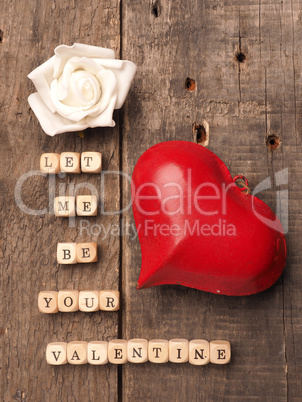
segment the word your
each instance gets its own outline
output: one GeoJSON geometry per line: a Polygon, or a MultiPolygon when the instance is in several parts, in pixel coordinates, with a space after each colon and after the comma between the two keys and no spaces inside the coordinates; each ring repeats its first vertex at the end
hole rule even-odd
{"type": "Polygon", "coordinates": [[[74,152],[64,152],[60,154],[54,153],[45,153],[41,155],[40,160],[40,169],[42,173],[51,174],[57,174],[61,172],[70,173],[74,173],[78,174],[82,172],[85,173],[100,173],[102,169],[102,154],[98,152],[83,152],[82,154],[74,152]]]}
{"type": "Polygon", "coordinates": [[[107,311],[115,311],[119,310],[120,304],[120,295],[119,291],[113,290],[103,290],[105,291],[89,290],[82,291],[74,290],[60,290],[59,292],[55,291],[40,291],[38,298],[38,307],[40,312],[48,314],[52,314],[60,312],[75,312],[79,310],[85,312],[95,312],[100,310],[107,311]]]}

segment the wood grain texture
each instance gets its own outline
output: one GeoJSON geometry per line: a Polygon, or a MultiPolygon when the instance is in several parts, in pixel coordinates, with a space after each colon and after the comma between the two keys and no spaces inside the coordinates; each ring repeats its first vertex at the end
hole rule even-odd
{"type": "MultiPolygon", "coordinates": [[[[1,364],[0,399],[4,401],[141,401],[246,401],[253,400],[300,401],[302,396],[302,314],[301,232],[302,224],[300,172],[302,168],[301,145],[302,105],[301,47],[302,41],[302,0],[211,1],[185,0],[178,2],[167,0],[148,1],[126,0],[100,0],[36,1],[2,0],[0,19],[0,153],[0,209],[1,213],[0,262],[1,301],[0,306],[0,330],[1,364]],[[280,187],[289,191],[289,226],[287,236],[289,255],[286,270],[275,286],[261,294],[248,297],[225,297],[174,286],[163,286],[137,291],[135,287],[139,274],[141,258],[139,242],[133,234],[133,218],[131,208],[121,215],[106,215],[75,220],[72,228],[68,221],[49,214],[38,216],[28,215],[15,204],[15,185],[24,173],[38,169],[41,152],[98,151],[103,153],[104,170],[115,171],[120,169],[131,176],[136,161],[145,150],[158,142],[175,139],[193,141],[192,124],[202,124],[203,118],[209,123],[210,135],[209,147],[226,163],[233,176],[241,174],[247,177],[252,189],[269,176],[273,186],[258,195],[275,210],[280,196],[275,174],[288,167],[289,183],[280,187]],[[57,44],[79,42],[113,48],[122,58],[134,61],[138,66],[138,71],[123,110],[115,115],[116,128],[86,130],[83,139],[75,132],[51,138],[45,135],[27,103],[27,97],[34,89],[26,74],[50,57],[57,44]],[[50,341],[109,340],[118,336],[150,338],[227,339],[232,343],[232,363],[226,367],[165,364],[124,365],[119,374],[116,366],[50,367],[45,362],[45,347],[50,341]],[[43,315],[38,312],[37,299],[39,291],[67,288],[84,289],[117,289],[121,283],[122,313],[109,312],[43,315]],[[58,266],[56,262],[56,244],[61,241],[98,241],[100,258],[98,263],[70,267],[58,266]],[[277,135],[282,141],[281,147],[273,152],[266,145],[267,135],[277,135]],[[121,238],[115,234],[105,235],[104,230],[131,225],[131,230],[121,238]],[[186,90],[185,83],[188,76],[196,81],[196,88],[191,92],[186,90]],[[101,224],[101,234],[95,226],[94,236],[80,227],[101,224]],[[239,62],[235,56],[245,54],[244,62],[239,62]]],[[[47,178],[37,175],[24,182],[21,199],[28,208],[48,208],[49,198],[86,182],[99,188],[99,175],[68,175],[49,183],[47,178]]],[[[107,210],[118,210],[121,202],[126,207],[130,200],[130,184],[127,179],[112,175],[106,178],[103,202],[107,210]]]]}
{"type": "MultiPolygon", "coordinates": [[[[14,191],[17,180],[26,172],[39,169],[39,159],[42,152],[85,151],[99,151],[103,153],[103,170],[119,170],[119,127],[86,130],[84,139],[76,133],[68,133],[51,138],[44,133],[27,102],[27,97],[35,89],[26,74],[53,55],[54,48],[60,44],[77,42],[113,48],[119,55],[120,31],[119,4],[115,1],[86,1],[81,6],[75,1],[3,1],[1,7],[0,26],[3,33],[3,40],[0,44],[1,66],[0,80],[1,150],[1,256],[5,258],[1,266],[1,310],[0,314],[1,342],[1,372],[0,401],[82,401],[117,400],[117,369],[114,365],[77,367],[70,365],[58,367],[47,366],[45,359],[46,344],[53,341],[92,340],[109,340],[118,336],[118,313],[114,312],[42,314],[37,310],[37,297],[40,290],[81,289],[119,289],[119,238],[109,236],[102,241],[89,233],[80,230],[82,218],[75,218],[75,227],[70,227],[67,219],[57,218],[52,214],[37,216],[29,215],[19,209],[15,202],[14,191]],[[99,241],[99,262],[92,264],[80,264],[73,266],[58,266],[56,260],[56,244],[65,241],[99,241]]],[[[57,178],[48,191],[48,177],[37,176],[28,178],[22,187],[22,200],[26,206],[35,209],[48,208],[48,201],[60,191],[72,194],[76,187],[87,182],[100,190],[100,175],[80,174],[57,178]]],[[[119,207],[119,183],[116,177],[110,177],[105,181],[108,187],[103,201],[108,209],[119,207]]],[[[100,216],[84,218],[92,224],[105,225],[118,224],[119,216],[100,216]]],[[[85,193],[85,188],[77,192],[85,193]]]]}
{"type": "MultiPolygon", "coordinates": [[[[232,345],[232,364],[226,367],[209,366],[202,369],[186,365],[169,364],[154,367],[150,362],[139,369],[130,365],[123,367],[123,394],[125,402],[141,399],[173,401],[188,400],[197,401],[232,400],[299,400],[302,394],[300,349],[301,327],[301,292],[302,276],[299,268],[300,252],[301,210],[297,201],[301,195],[298,182],[300,167],[301,83],[299,46],[301,46],[301,2],[251,1],[183,1],[179,3],[164,0],[155,2],[123,1],[123,58],[131,57],[138,65],[135,87],[125,111],[123,137],[123,168],[130,176],[139,156],[149,147],[161,141],[172,140],[192,140],[192,123],[200,123],[205,119],[209,123],[210,135],[209,148],[225,162],[233,176],[240,174],[248,177],[251,189],[267,177],[271,179],[272,187],[258,195],[275,210],[278,197],[275,173],[285,168],[289,168],[289,232],[287,236],[289,255],[287,267],[283,276],[272,288],[261,294],[248,297],[225,297],[179,287],[163,286],[139,291],[135,290],[141,262],[139,242],[125,237],[123,247],[123,282],[124,286],[123,335],[127,339],[136,336],[148,338],[159,337],[168,339],[174,337],[216,339],[228,339],[232,345]],[[282,146],[273,153],[266,145],[267,136],[274,134],[282,140],[282,146]],[[197,89],[189,93],[184,86],[187,76],[195,80],[197,89]],[[246,57],[240,63],[240,52],[246,57]]],[[[129,199],[129,185],[125,182],[123,201],[129,199]]],[[[125,221],[134,222],[130,210],[125,216],[125,221]]]]}

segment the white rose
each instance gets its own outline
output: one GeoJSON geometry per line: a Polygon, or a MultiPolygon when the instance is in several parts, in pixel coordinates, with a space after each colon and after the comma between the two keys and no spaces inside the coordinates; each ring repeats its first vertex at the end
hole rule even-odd
{"type": "Polygon", "coordinates": [[[64,132],[84,130],[88,127],[109,126],[113,127],[115,123],[112,118],[113,110],[121,108],[126,98],[136,71],[136,65],[130,61],[116,60],[114,50],[82,44],[76,44],[72,46],[60,45],[54,51],[55,55],[30,73],[28,77],[32,80],[38,92],[31,94],[27,100],[45,132],[51,136],[64,132]]]}

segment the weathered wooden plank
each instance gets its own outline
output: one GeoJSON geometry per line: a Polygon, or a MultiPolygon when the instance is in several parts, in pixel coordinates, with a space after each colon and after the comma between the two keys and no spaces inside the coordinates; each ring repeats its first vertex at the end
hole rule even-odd
{"type": "MultiPolygon", "coordinates": [[[[1,256],[5,258],[1,268],[1,373],[0,395],[2,401],[80,401],[117,400],[117,368],[111,365],[101,367],[47,366],[45,359],[46,344],[55,341],[110,339],[118,336],[118,313],[99,312],[88,314],[82,313],[58,314],[51,316],[40,314],[37,307],[37,298],[39,290],[68,288],[83,289],[117,289],[119,285],[119,238],[110,236],[100,241],[100,237],[80,231],[82,218],[76,218],[74,227],[69,227],[67,220],[56,218],[51,214],[32,216],[21,211],[15,203],[14,196],[15,185],[20,176],[29,171],[39,169],[39,158],[42,152],[83,151],[99,151],[103,153],[104,170],[119,170],[119,126],[112,128],[87,130],[83,139],[76,133],[69,133],[50,138],[43,132],[36,118],[29,109],[27,98],[34,88],[26,76],[30,71],[53,55],[53,50],[58,44],[78,42],[109,47],[119,52],[120,30],[119,3],[111,0],[101,1],[90,0],[80,3],[73,1],[11,1],[3,1],[1,5],[0,28],[3,32],[3,38],[0,44],[1,65],[0,69],[1,161],[1,256]],[[56,262],[56,245],[58,241],[77,241],[98,239],[100,256],[98,263],[70,267],[58,266],[56,262]]],[[[48,178],[36,176],[28,179],[22,187],[23,200],[27,207],[42,209],[48,205],[48,178]]],[[[56,194],[59,190],[59,185],[77,185],[87,182],[100,190],[100,176],[82,174],[57,178],[56,194]]],[[[104,201],[108,209],[119,207],[119,180],[109,176],[104,201]]],[[[88,218],[89,223],[107,226],[118,223],[119,216],[100,216],[88,218]]]]}
{"type": "MultiPolygon", "coordinates": [[[[301,23],[299,11],[302,2],[251,1],[183,1],[179,3],[165,0],[151,3],[123,1],[123,57],[130,58],[139,65],[134,89],[130,95],[125,112],[123,132],[123,170],[131,175],[137,159],[150,146],[165,140],[192,140],[192,124],[207,119],[210,129],[210,149],[223,159],[233,175],[242,174],[248,178],[252,189],[268,176],[272,179],[272,187],[258,195],[275,209],[279,190],[275,174],[288,166],[290,172],[289,231],[287,237],[290,255],[284,276],[268,291],[255,296],[235,298],[208,294],[191,289],[164,286],[140,291],[135,289],[140,267],[140,247],[137,239],[123,238],[123,284],[124,288],[123,337],[168,338],[176,337],[213,339],[218,338],[230,340],[233,346],[232,365],[225,367],[209,366],[201,369],[187,365],[168,364],[156,367],[148,362],[142,367],[128,365],[123,368],[123,400],[136,400],[142,397],[152,400],[286,400],[302,396],[301,384],[298,379],[301,372],[300,345],[297,340],[301,334],[301,291],[302,277],[299,270],[301,215],[298,200],[301,196],[297,182],[301,168],[299,125],[301,119],[300,76],[297,70],[300,63],[301,23]],[[273,153],[266,145],[267,135],[274,134],[282,139],[282,146],[273,153]],[[192,93],[185,90],[185,81],[187,77],[194,79],[197,87],[192,93]]],[[[124,182],[123,199],[125,206],[129,200],[130,184],[124,182]]],[[[132,212],[128,211],[124,216],[125,222],[133,224],[132,212]]]]}

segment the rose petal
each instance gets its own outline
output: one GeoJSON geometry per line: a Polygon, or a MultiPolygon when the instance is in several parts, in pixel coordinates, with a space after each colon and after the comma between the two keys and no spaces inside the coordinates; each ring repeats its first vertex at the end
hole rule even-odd
{"type": "Polygon", "coordinates": [[[115,126],[115,122],[112,118],[113,113],[116,102],[117,96],[118,95],[114,94],[107,107],[102,113],[94,117],[92,116],[88,116],[86,117],[86,121],[90,128],[91,127],[104,127],[108,126],[109,127],[113,127],[115,126]]]}
{"type": "Polygon", "coordinates": [[[117,99],[117,103],[114,109],[119,109],[123,106],[131,85],[137,69],[137,66],[133,62],[125,60],[114,60],[94,59],[94,61],[104,67],[113,71],[117,79],[118,90],[117,99]]]}
{"type": "Polygon", "coordinates": [[[28,97],[28,101],[34,113],[38,119],[45,133],[51,136],[62,133],[72,131],[81,131],[89,127],[85,120],[75,123],[63,117],[56,113],[51,112],[43,101],[38,92],[32,94],[28,97]]]}
{"type": "Polygon", "coordinates": [[[73,57],[84,57],[86,56],[90,58],[94,58],[115,59],[115,52],[111,49],[94,46],[83,44],[75,43],[74,45],[70,46],[65,45],[61,45],[55,48],[55,58],[54,73],[53,78],[58,78],[62,74],[64,66],[69,59],[73,57]]]}
{"type": "Polygon", "coordinates": [[[75,107],[66,105],[58,99],[58,80],[53,80],[51,87],[51,98],[56,111],[61,115],[73,121],[77,122],[81,120],[87,116],[91,116],[93,117],[103,112],[111,101],[112,96],[114,96],[115,102],[117,98],[116,93],[117,83],[116,78],[113,72],[109,70],[103,70],[98,73],[97,77],[101,85],[101,96],[99,101],[93,106],[88,108],[82,107],[75,107]]]}
{"type": "Polygon", "coordinates": [[[34,70],[29,74],[28,73],[28,78],[31,79],[37,90],[49,109],[53,112],[55,112],[54,106],[51,101],[50,90],[50,85],[53,79],[53,72],[55,61],[55,56],[54,56],[48,60],[34,70]]]}
{"type": "Polygon", "coordinates": [[[104,69],[97,63],[90,59],[86,57],[78,58],[80,57],[74,57],[69,60],[64,67],[63,72],[60,78],[61,80],[59,99],[62,100],[67,96],[69,88],[71,75],[75,70],[84,70],[92,74],[96,75],[100,71],[104,69]]]}

